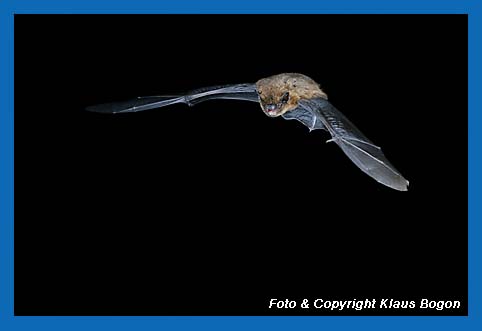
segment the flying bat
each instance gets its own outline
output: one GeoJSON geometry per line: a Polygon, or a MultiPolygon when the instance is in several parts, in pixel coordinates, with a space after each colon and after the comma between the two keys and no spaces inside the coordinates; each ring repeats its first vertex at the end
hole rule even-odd
{"type": "Polygon", "coordinates": [[[169,96],[141,97],[130,101],[107,103],[92,106],[85,108],[90,111],[102,113],[124,113],[135,112],[162,107],[174,104],[183,103],[192,106],[200,102],[215,99],[230,99],[250,101],[259,103],[264,113],[270,117],[282,117],[289,120],[296,120],[308,127],[310,131],[318,129],[323,129],[329,132],[332,137],[327,142],[335,142],[352,161],[357,166],[365,173],[381,183],[396,190],[406,191],[409,183],[386,158],[381,149],[367,138],[339,111],[329,102],[327,96],[315,81],[304,75],[296,73],[283,73],[258,80],[256,83],[215,86],[203,88],[191,91],[183,95],[169,96]]]}

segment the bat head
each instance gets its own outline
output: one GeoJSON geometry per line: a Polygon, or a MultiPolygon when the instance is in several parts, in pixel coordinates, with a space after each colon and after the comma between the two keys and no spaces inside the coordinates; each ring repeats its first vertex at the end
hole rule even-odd
{"type": "Polygon", "coordinates": [[[257,92],[259,96],[261,107],[265,114],[271,117],[276,117],[294,109],[298,106],[298,101],[303,98],[307,98],[322,97],[326,98],[326,94],[322,92],[317,83],[305,75],[293,73],[286,73],[282,74],[276,75],[259,80],[256,84],[257,92]]]}
{"type": "Polygon", "coordinates": [[[290,110],[294,109],[290,103],[290,91],[286,90],[283,90],[279,93],[266,95],[262,91],[258,91],[261,106],[265,114],[271,117],[276,117],[281,115],[290,110]]]}

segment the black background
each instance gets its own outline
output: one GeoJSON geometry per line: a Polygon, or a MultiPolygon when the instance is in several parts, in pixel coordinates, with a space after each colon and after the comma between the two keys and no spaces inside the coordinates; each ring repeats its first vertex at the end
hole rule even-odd
{"type": "Polygon", "coordinates": [[[340,314],[467,314],[467,17],[463,15],[385,15],[223,16],[169,15],[89,16],[15,15],[15,315],[221,315],[332,314],[321,310],[268,310],[269,299],[354,299],[391,298],[400,300],[439,299],[462,301],[460,310],[380,310],[344,311],[340,314]],[[171,94],[209,85],[251,82],[281,72],[301,72],[319,82],[333,104],[384,150],[387,157],[410,182],[409,192],[397,192],[381,185],[357,169],[336,145],[323,143],[330,137],[324,131],[311,132],[298,122],[267,118],[255,103],[222,100],[203,103],[191,108],[184,105],[132,114],[108,115],[85,112],[84,106],[146,95],[171,94]]]}

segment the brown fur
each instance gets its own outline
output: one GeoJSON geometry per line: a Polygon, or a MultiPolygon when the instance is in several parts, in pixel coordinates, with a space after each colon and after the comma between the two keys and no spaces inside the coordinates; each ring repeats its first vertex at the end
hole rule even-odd
{"type": "Polygon", "coordinates": [[[315,81],[304,75],[296,73],[284,73],[265,78],[260,80],[256,84],[257,90],[260,97],[262,109],[270,116],[279,116],[296,108],[300,99],[323,98],[327,99],[327,95],[323,92],[315,81]],[[268,114],[265,110],[265,104],[276,104],[281,106],[276,112],[268,114]],[[281,104],[280,101],[285,92],[289,92],[289,101],[285,104],[281,104]]]}

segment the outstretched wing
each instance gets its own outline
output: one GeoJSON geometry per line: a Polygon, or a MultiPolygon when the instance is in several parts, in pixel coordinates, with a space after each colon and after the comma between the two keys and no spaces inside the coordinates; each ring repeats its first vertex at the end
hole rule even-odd
{"type": "Polygon", "coordinates": [[[297,119],[311,129],[309,130],[325,128],[331,135],[332,139],[328,141],[334,141],[353,162],[364,172],[379,182],[394,189],[402,191],[406,191],[409,183],[395,168],[387,159],[380,148],[374,144],[367,138],[340,112],[329,102],[325,99],[320,98],[303,100],[299,102],[299,107],[294,110],[283,115],[284,119],[297,119]]]}
{"type": "Polygon", "coordinates": [[[106,103],[87,107],[86,110],[95,112],[106,113],[120,113],[135,112],[162,107],[178,103],[184,103],[191,106],[203,101],[214,99],[233,99],[259,102],[259,99],[255,84],[237,84],[235,85],[228,85],[208,87],[191,91],[184,95],[172,96],[139,97],[135,99],[126,101],[118,102],[106,103]]]}

